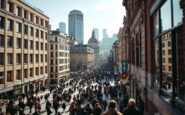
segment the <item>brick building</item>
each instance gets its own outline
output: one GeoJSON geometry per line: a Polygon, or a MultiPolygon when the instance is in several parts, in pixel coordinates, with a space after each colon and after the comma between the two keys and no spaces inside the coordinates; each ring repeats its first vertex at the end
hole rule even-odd
{"type": "Polygon", "coordinates": [[[130,84],[128,92],[130,97],[135,97],[136,101],[139,96],[145,103],[145,109],[149,114],[176,115],[182,115],[185,111],[185,79],[184,75],[185,67],[184,63],[185,61],[184,49],[185,44],[184,39],[184,26],[185,4],[184,0],[142,0],[144,1],[136,0],[123,0],[123,4],[125,7],[127,12],[126,15],[127,21],[126,25],[128,26],[127,30],[128,36],[128,48],[129,72],[129,80],[130,84]]]}

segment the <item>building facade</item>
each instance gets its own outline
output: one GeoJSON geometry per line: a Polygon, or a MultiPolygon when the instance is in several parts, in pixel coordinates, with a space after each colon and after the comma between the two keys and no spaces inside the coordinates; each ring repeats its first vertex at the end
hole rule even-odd
{"type": "Polygon", "coordinates": [[[22,92],[33,91],[42,89],[43,87],[47,88],[48,66],[48,55],[47,51],[49,24],[49,18],[41,11],[33,7],[22,1],[14,0],[0,0],[0,11],[0,94],[6,92],[11,95],[14,93],[15,94],[22,92]]]}
{"type": "Polygon", "coordinates": [[[94,28],[93,30],[95,35],[95,38],[99,41],[100,41],[98,28],[94,28]]]}
{"type": "Polygon", "coordinates": [[[66,34],[66,23],[62,22],[60,22],[59,25],[59,29],[61,33],[66,34]]]}
{"type": "Polygon", "coordinates": [[[71,71],[82,71],[87,70],[91,67],[93,66],[94,62],[94,50],[87,45],[83,45],[79,44],[80,45],[72,45],[70,48],[70,63],[71,63],[70,65],[71,71]]]}
{"type": "Polygon", "coordinates": [[[98,40],[95,38],[95,34],[94,30],[93,30],[91,38],[88,40],[88,46],[94,50],[94,64],[97,64],[95,65],[99,64],[99,49],[100,49],[98,40]]]}
{"type": "Polygon", "coordinates": [[[81,44],[85,43],[84,42],[84,28],[83,13],[80,11],[76,10],[72,10],[72,12],[71,10],[68,16],[68,35],[75,39],[76,40],[81,44]]]}
{"type": "Polygon", "coordinates": [[[129,65],[129,89],[128,87],[129,96],[138,99],[139,96],[144,102],[145,106],[145,110],[150,114],[173,115],[182,115],[185,111],[185,91],[184,62],[185,58],[184,53],[185,44],[184,39],[184,12],[185,2],[182,0],[149,0],[145,1],[135,0],[123,0],[123,4],[126,9],[126,19],[124,25],[126,25],[127,36],[122,39],[128,38],[128,48],[126,53],[128,57],[129,65]]]}
{"type": "MultiPolygon", "coordinates": [[[[119,73],[119,50],[118,49],[119,41],[118,40],[114,42],[112,48],[112,59],[113,57],[112,61],[113,59],[114,74],[114,75],[118,75],[119,73]]],[[[117,77],[118,79],[118,76],[117,77]]]]}
{"type": "Polygon", "coordinates": [[[69,39],[66,35],[62,34],[59,30],[53,30],[55,31],[51,31],[49,35],[49,50],[48,48],[49,58],[50,56],[49,61],[50,66],[49,69],[50,74],[49,77],[50,83],[50,87],[52,88],[56,87],[61,84],[66,80],[69,78],[70,64],[70,52],[69,54],[70,48],[69,43],[69,39]]]}

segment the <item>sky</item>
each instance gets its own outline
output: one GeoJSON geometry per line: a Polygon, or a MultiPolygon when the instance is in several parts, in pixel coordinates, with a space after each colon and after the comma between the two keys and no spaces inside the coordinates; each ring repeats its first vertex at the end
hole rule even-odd
{"type": "Polygon", "coordinates": [[[86,44],[88,40],[91,36],[91,35],[93,28],[98,28],[99,32],[99,39],[101,40],[103,35],[102,34],[103,29],[106,28],[107,30],[108,35],[111,36],[115,33],[116,35],[118,32],[120,27],[123,27],[123,18],[125,14],[125,10],[123,6],[122,5],[122,0],[23,0],[38,8],[44,12],[50,19],[51,29],[54,30],[58,28],[59,28],[59,22],[65,22],[66,24],[66,31],[68,34],[68,15],[70,11],[76,9],[82,11],[82,12],[84,16],[84,41],[86,44]]]}

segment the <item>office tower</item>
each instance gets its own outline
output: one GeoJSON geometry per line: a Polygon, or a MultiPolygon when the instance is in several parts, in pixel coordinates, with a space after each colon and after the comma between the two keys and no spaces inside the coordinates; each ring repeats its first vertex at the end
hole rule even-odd
{"type": "Polygon", "coordinates": [[[98,41],[100,41],[99,36],[99,32],[97,28],[95,28],[93,29],[95,37],[98,41]]]}
{"type": "Polygon", "coordinates": [[[76,40],[81,44],[83,44],[84,40],[84,28],[83,15],[81,11],[76,10],[72,10],[72,12],[71,10],[68,16],[68,35],[72,37],[74,37],[72,38],[76,40]]]}
{"type": "Polygon", "coordinates": [[[50,64],[49,71],[50,73],[49,78],[50,84],[50,88],[54,88],[59,85],[63,83],[63,82],[69,78],[70,65],[68,64],[70,63],[69,56],[70,56],[69,53],[70,48],[69,44],[69,40],[70,40],[66,35],[62,34],[61,33],[59,30],[53,30],[55,31],[51,31],[49,37],[49,41],[48,45],[49,45],[48,49],[49,53],[48,54],[50,58],[49,59],[49,66],[50,64]]]}
{"type": "Polygon", "coordinates": [[[66,24],[64,22],[60,22],[59,25],[59,31],[64,34],[66,34],[66,24]]]}
{"type": "Polygon", "coordinates": [[[107,31],[106,29],[103,29],[103,38],[108,38],[107,31]]]}
{"type": "Polygon", "coordinates": [[[1,3],[0,10],[1,8],[0,19],[0,66],[0,94],[4,92],[12,96],[13,94],[18,93],[32,91],[38,91],[44,88],[47,88],[48,66],[48,61],[47,63],[48,58],[47,49],[48,39],[49,21],[49,17],[43,14],[43,12],[34,7],[31,6],[27,3],[20,0],[1,0],[2,5],[1,3]]]}

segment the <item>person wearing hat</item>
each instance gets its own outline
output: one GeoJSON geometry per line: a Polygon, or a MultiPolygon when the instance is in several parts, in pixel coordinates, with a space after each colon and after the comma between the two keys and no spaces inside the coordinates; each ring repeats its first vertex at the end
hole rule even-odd
{"type": "Polygon", "coordinates": [[[122,113],[120,113],[120,112],[116,110],[116,102],[114,100],[110,100],[109,103],[108,110],[103,113],[102,115],[122,115],[122,113]]]}

